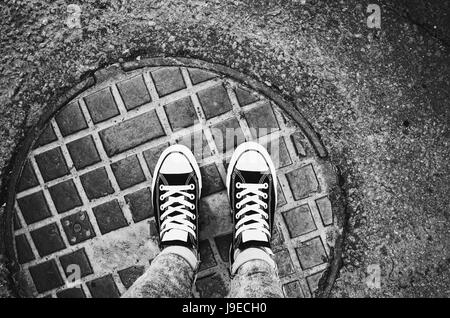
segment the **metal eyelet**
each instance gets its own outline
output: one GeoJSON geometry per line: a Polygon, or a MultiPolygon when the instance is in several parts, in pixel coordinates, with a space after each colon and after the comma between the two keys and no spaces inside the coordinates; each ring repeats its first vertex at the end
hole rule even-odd
{"type": "Polygon", "coordinates": [[[242,197],[241,193],[236,193],[236,198],[239,199],[242,197]]]}
{"type": "Polygon", "coordinates": [[[195,185],[194,184],[190,184],[189,190],[190,189],[191,190],[195,189],[195,185]]]}
{"type": "Polygon", "coordinates": [[[191,210],[194,210],[195,209],[195,205],[193,203],[190,207],[191,210]]]}
{"type": "Polygon", "coordinates": [[[163,195],[159,195],[161,196],[159,197],[161,201],[164,200],[163,195]]]}
{"type": "Polygon", "coordinates": [[[268,195],[265,193],[263,193],[263,198],[266,199],[268,198],[268,195]]]}
{"type": "Polygon", "coordinates": [[[241,183],[239,182],[236,183],[236,188],[240,189],[241,187],[241,183]]]}
{"type": "Polygon", "coordinates": [[[268,187],[268,183],[264,183],[264,189],[267,189],[268,187]]]}
{"type": "Polygon", "coordinates": [[[191,200],[194,200],[195,199],[195,195],[193,194],[191,194],[190,197],[191,200]]]}
{"type": "Polygon", "coordinates": [[[238,209],[240,209],[240,204],[238,202],[236,205],[237,210],[238,209]]]}
{"type": "Polygon", "coordinates": [[[267,207],[267,204],[264,204],[263,208],[264,206],[264,209],[267,209],[268,205],[267,207]]]}
{"type": "Polygon", "coordinates": [[[161,184],[159,187],[159,190],[161,191],[165,190],[162,188],[165,186],[161,184]]]}

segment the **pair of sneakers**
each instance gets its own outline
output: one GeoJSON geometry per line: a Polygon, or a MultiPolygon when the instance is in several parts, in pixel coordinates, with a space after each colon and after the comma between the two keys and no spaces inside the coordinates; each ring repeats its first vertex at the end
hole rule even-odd
{"type": "MultiPolygon", "coordinates": [[[[226,183],[233,221],[233,239],[230,249],[230,260],[231,266],[239,254],[250,249],[259,249],[270,255],[270,242],[277,199],[275,167],[266,149],[257,143],[253,142],[246,142],[237,147],[230,161],[227,173],[226,183]]],[[[199,220],[199,203],[202,187],[202,180],[200,170],[194,156],[188,147],[180,145],[174,145],[167,148],[161,155],[156,165],[152,185],[152,198],[161,249],[171,248],[183,246],[191,250],[198,260],[199,220]]]]}

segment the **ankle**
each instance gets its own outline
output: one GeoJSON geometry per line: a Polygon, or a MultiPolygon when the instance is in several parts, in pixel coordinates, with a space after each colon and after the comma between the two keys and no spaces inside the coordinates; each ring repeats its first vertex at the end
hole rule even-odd
{"type": "Polygon", "coordinates": [[[270,248],[266,247],[251,247],[243,250],[236,249],[234,253],[234,261],[232,265],[231,271],[233,275],[236,274],[240,267],[247,262],[255,260],[260,260],[265,262],[269,264],[272,268],[276,268],[276,264],[274,260],[274,254],[270,248]]]}
{"type": "Polygon", "coordinates": [[[196,271],[198,267],[199,263],[198,256],[198,251],[193,248],[189,248],[184,246],[178,245],[172,245],[166,247],[161,251],[160,255],[167,254],[175,254],[183,258],[191,267],[194,271],[196,271]]]}

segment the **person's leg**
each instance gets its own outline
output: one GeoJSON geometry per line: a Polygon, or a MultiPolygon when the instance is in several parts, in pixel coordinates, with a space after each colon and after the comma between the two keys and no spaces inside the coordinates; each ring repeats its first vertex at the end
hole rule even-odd
{"type": "Polygon", "coordinates": [[[274,165],[266,149],[257,143],[247,142],[239,146],[234,153],[229,164],[227,176],[227,188],[234,222],[233,241],[230,250],[230,261],[232,265],[231,271],[233,276],[228,297],[242,297],[257,298],[284,297],[282,290],[277,268],[270,245],[277,199],[277,182],[274,165]]]}
{"type": "Polygon", "coordinates": [[[202,185],[200,171],[193,154],[187,147],[179,145],[172,145],[162,153],[156,165],[152,185],[152,201],[157,228],[159,232],[159,241],[162,251],[153,261],[149,268],[130,288],[122,297],[192,297],[192,287],[198,266],[198,208],[202,185]]]}
{"type": "Polygon", "coordinates": [[[123,294],[122,298],[159,298],[163,297],[172,298],[189,298],[193,297],[192,288],[195,276],[195,272],[196,266],[194,269],[192,262],[196,263],[197,259],[191,250],[181,246],[181,250],[175,251],[167,248],[160,253],[154,260],[146,272],[136,280],[134,284],[123,294]],[[191,258],[191,263],[186,259],[191,258]]]}

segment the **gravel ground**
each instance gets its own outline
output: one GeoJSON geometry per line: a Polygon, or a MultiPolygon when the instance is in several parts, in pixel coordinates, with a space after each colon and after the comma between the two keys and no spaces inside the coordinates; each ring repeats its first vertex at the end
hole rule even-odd
{"type": "Polygon", "coordinates": [[[320,135],[333,161],[342,170],[350,215],[343,267],[332,293],[333,297],[450,297],[450,275],[449,184],[450,54],[446,39],[448,24],[441,17],[448,6],[435,3],[423,16],[407,2],[382,1],[382,29],[369,29],[366,24],[368,1],[323,1],[319,0],[293,1],[231,1],[217,0],[199,1],[96,0],[74,1],[82,7],[80,28],[68,28],[67,23],[67,1],[7,0],[0,3],[0,163],[3,193],[14,151],[29,127],[36,123],[45,106],[54,103],[61,94],[81,80],[86,74],[106,65],[141,57],[168,56],[192,57],[229,66],[264,82],[294,102],[320,135]],[[381,267],[381,288],[374,288],[368,281],[368,270],[374,265],[381,267]]]}

